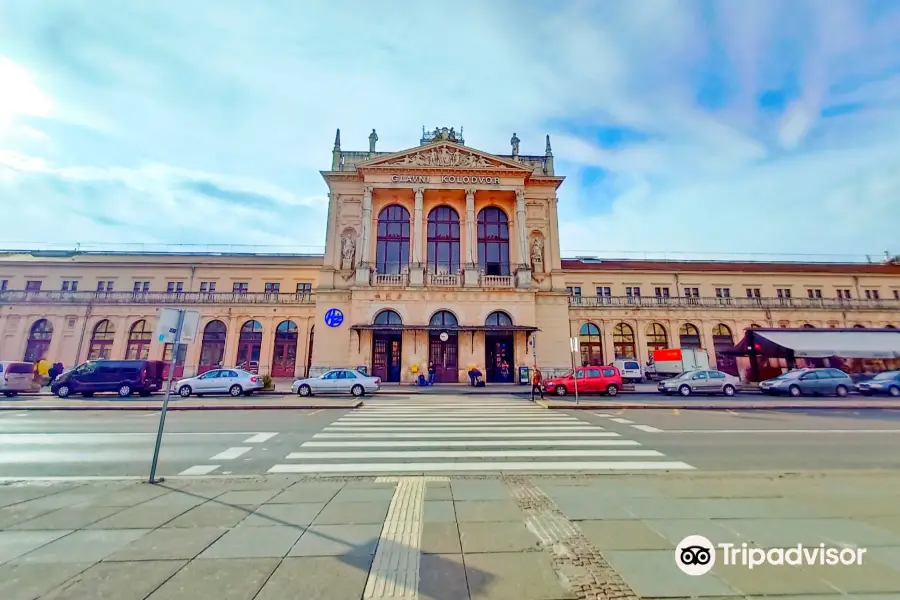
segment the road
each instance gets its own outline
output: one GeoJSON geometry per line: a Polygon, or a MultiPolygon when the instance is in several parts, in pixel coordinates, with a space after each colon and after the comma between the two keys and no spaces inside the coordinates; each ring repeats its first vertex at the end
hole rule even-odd
{"type": "MultiPolygon", "coordinates": [[[[601,412],[544,410],[522,399],[506,396],[422,396],[381,397],[355,410],[169,412],[159,467],[159,475],[250,475],[272,473],[359,475],[435,472],[454,474],[495,473],[512,471],[558,473],[655,472],[669,470],[761,470],[900,469],[900,411],[693,411],[659,410],[601,412]]],[[[148,474],[158,422],[157,412],[25,411],[0,413],[0,478],[140,477],[148,474]]]]}

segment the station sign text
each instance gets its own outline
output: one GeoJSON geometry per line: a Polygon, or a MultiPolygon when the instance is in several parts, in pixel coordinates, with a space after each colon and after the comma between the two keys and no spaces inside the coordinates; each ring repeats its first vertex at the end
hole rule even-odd
{"type": "Polygon", "coordinates": [[[500,177],[443,175],[434,178],[428,175],[393,175],[390,180],[395,183],[439,183],[462,184],[485,184],[500,185],[500,177]]]}

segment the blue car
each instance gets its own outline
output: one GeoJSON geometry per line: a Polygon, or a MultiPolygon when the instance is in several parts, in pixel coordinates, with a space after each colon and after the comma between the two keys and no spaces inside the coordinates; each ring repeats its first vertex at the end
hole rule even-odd
{"type": "Polygon", "coordinates": [[[771,395],[790,395],[796,397],[804,395],[835,395],[841,397],[846,396],[856,388],[850,376],[839,369],[831,368],[810,368],[791,371],[760,383],[760,390],[764,393],[771,395]]]}
{"type": "Polygon", "coordinates": [[[900,370],[881,372],[872,378],[857,384],[860,393],[868,396],[880,394],[884,394],[896,397],[900,397],[900,370]]]}

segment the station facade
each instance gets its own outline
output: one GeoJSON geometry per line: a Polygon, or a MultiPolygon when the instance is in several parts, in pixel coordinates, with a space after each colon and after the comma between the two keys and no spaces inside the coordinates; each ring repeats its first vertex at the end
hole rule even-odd
{"type": "Polygon", "coordinates": [[[555,174],[549,137],[543,155],[521,155],[514,135],[511,154],[491,154],[468,147],[453,129],[439,128],[422,136],[419,146],[398,152],[376,152],[374,131],[367,151],[344,151],[337,133],[330,169],[321,172],[329,192],[325,255],[74,252],[8,252],[0,254],[0,361],[45,358],[70,366],[93,357],[170,359],[171,349],[157,342],[152,335],[161,307],[182,307],[201,312],[199,341],[184,348],[177,360],[176,375],[191,375],[221,365],[249,364],[258,372],[284,378],[315,374],[332,367],[362,367],[386,381],[410,382],[433,362],[438,382],[467,381],[467,369],[476,365],[491,382],[514,381],[517,367],[537,365],[548,374],[571,366],[570,337],[579,338],[578,362],[603,365],[625,357],[645,363],[654,348],[704,347],[723,369],[734,371],[733,359],[717,352],[732,347],[749,327],[900,327],[900,266],[892,261],[876,264],[685,262],[561,258],[556,195],[565,178],[555,174]]]}

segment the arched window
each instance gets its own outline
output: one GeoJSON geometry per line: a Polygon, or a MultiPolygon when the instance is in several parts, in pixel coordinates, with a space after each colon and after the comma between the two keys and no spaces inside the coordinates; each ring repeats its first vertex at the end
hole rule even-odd
{"type": "Polygon", "coordinates": [[[295,374],[295,370],[298,340],[298,328],[295,322],[288,320],[284,320],[276,327],[271,377],[293,377],[295,374]]]}
{"type": "Polygon", "coordinates": [[[132,360],[135,359],[145,359],[149,358],[150,344],[153,332],[148,326],[146,320],[142,319],[135,322],[130,330],[126,352],[126,359],[132,360]]]}
{"type": "Polygon", "coordinates": [[[859,329],[865,328],[865,326],[861,324],[857,324],[852,327],[857,328],[861,328],[859,329]]]}
{"type": "Polygon", "coordinates": [[[815,327],[814,325],[807,323],[803,325],[803,328],[810,329],[814,329],[815,327]]]}
{"type": "Polygon", "coordinates": [[[495,275],[510,276],[509,243],[509,228],[507,216],[499,207],[484,207],[478,214],[477,223],[477,239],[479,264],[486,275],[495,275]]]}
{"type": "Polygon", "coordinates": [[[42,358],[46,358],[49,348],[53,333],[53,329],[52,325],[48,319],[38,319],[32,326],[29,333],[24,360],[28,362],[36,362],[42,358]]]}
{"type": "Polygon", "coordinates": [[[681,348],[688,348],[701,349],[702,345],[699,330],[693,324],[687,323],[681,326],[679,331],[681,348]]]}
{"type": "Polygon", "coordinates": [[[113,342],[115,337],[115,326],[108,320],[104,319],[97,323],[93,331],[90,343],[88,357],[89,360],[102,359],[110,359],[113,342]]]}
{"type": "Polygon", "coordinates": [[[715,342],[715,338],[727,338],[727,343],[732,345],[733,338],[732,331],[727,325],[720,323],[713,327],[712,334],[715,342]]]}
{"type": "Polygon", "coordinates": [[[613,342],[615,359],[632,359],[636,358],[636,348],[634,332],[632,327],[625,323],[619,323],[614,327],[613,334],[613,342]]]}
{"type": "Polygon", "coordinates": [[[222,321],[216,320],[211,320],[204,328],[201,345],[201,353],[198,368],[198,374],[217,368],[224,360],[224,354],[227,331],[226,325],[222,321]]]}
{"type": "Polygon", "coordinates": [[[460,268],[460,222],[458,212],[449,206],[438,206],[429,212],[427,224],[427,268],[430,272],[438,274],[453,274],[458,272],[460,268]]]}
{"type": "Polygon", "coordinates": [[[750,325],[750,328],[761,328],[761,326],[757,324],[754,323],[750,325]]]}
{"type": "Polygon", "coordinates": [[[374,320],[374,324],[379,325],[402,325],[402,320],[399,314],[392,310],[383,310],[377,314],[374,320]]]}
{"type": "Polygon", "coordinates": [[[668,343],[667,334],[664,326],[658,323],[652,323],[648,325],[646,332],[648,350],[651,352],[655,350],[660,350],[668,348],[668,343]]]}
{"type": "Polygon", "coordinates": [[[500,311],[494,311],[488,315],[485,321],[485,325],[489,327],[510,327],[513,325],[511,317],[507,313],[500,311]]]}
{"type": "Polygon", "coordinates": [[[580,327],[579,336],[579,342],[582,365],[593,365],[598,366],[603,364],[602,341],[601,333],[598,327],[592,323],[586,323],[580,327]]]}
{"type": "Polygon", "coordinates": [[[724,353],[734,347],[734,341],[732,332],[729,326],[719,323],[713,327],[712,332],[716,365],[719,370],[737,376],[738,372],[737,365],[735,357],[724,353]]]}
{"type": "Polygon", "coordinates": [[[410,215],[406,208],[399,205],[390,205],[381,210],[378,217],[376,244],[376,271],[381,274],[399,274],[408,266],[410,245],[410,215]]]}
{"type": "Polygon", "coordinates": [[[238,351],[235,363],[236,365],[254,373],[258,372],[263,332],[263,327],[257,320],[248,320],[243,325],[240,331],[238,346],[238,351]]]}
{"type": "Polygon", "coordinates": [[[897,327],[892,324],[886,324],[885,327],[887,329],[897,329],[895,328],[897,327]]]}
{"type": "Polygon", "coordinates": [[[449,327],[454,327],[458,326],[457,318],[450,311],[438,311],[430,318],[430,326],[449,327]]]}

